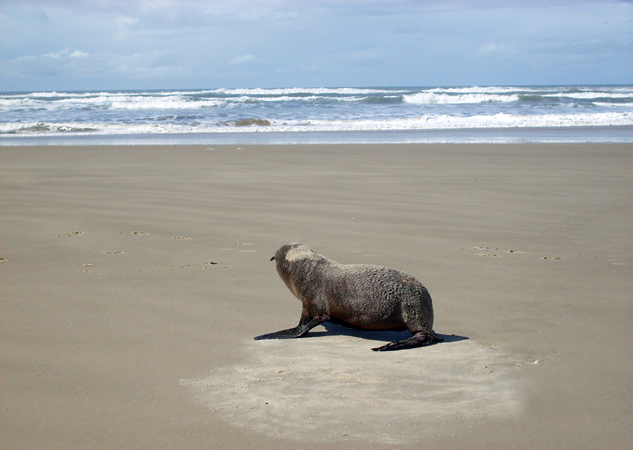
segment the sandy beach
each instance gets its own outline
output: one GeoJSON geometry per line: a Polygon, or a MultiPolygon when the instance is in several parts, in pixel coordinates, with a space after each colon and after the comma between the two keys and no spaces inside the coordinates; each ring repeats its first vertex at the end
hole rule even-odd
{"type": "Polygon", "coordinates": [[[410,145],[128,146],[0,147],[1,394],[1,448],[404,448],[633,448],[633,301],[633,148],[630,144],[410,145]],[[402,334],[360,332],[329,325],[317,327],[303,340],[253,341],[256,335],[296,326],[301,307],[279,278],[270,259],[278,247],[296,240],[341,263],[379,264],[406,271],[424,283],[434,299],[436,331],[447,341],[429,347],[386,353],[369,350],[402,334]]]}

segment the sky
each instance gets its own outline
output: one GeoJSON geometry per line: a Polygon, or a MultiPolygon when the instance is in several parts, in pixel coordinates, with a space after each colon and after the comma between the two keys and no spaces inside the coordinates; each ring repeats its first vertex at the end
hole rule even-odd
{"type": "Polygon", "coordinates": [[[223,0],[0,0],[0,91],[13,91],[256,88],[261,87],[346,87],[633,84],[633,1],[617,0],[476,0],[223,0]]]}

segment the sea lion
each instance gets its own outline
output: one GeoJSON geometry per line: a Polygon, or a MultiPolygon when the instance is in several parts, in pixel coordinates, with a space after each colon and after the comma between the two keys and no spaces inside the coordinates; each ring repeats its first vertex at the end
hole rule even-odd
{"type": "Polygon", "coordinates": [[[282,246],[271,260],[275,260],[278,273],[288,288],[303,303],[301,318],[297,327],[258,336],[253,339],[285,339],[301,337],[314,327],[322,323],[327,322],[361,330],[400,331],[409,330],[412,337],[371,349],[377,351],[397,350],[429,345],[442,340],[432,329],[434,318],[431,298],[426,288],[412,276],[397,270],[379,266],[362,264],[344,265],[320,255],[300,242],[282,246]]]}

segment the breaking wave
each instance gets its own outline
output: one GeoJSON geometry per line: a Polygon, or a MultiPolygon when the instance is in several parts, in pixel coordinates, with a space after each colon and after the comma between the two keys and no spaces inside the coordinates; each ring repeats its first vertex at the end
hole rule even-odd
{"type": "Polygon", "coordinates": [[[188,133],[312,132],[416,130],[467,130],[501,128],[537,128],[633,126],[633,86],[471,86],[467,87],[329,88],[231,88],[159,91],[129,91],[0,93],[0,137],[75,135],[134,135],[188,133]]]}
{"type": "Polygon", "coordinates": [[[519,94],[492,94],[472,93],[456,95],[452,94],[443,94],[432,92],[425,92],[402,96],[403,100],[408,103],[419,104],[460,104],[492,102],[515,102],[519,100],[519,94]]]}

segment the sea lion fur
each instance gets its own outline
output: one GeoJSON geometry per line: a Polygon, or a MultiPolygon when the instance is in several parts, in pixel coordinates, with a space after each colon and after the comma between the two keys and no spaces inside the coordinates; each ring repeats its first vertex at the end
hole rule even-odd
{"type": "Polygon", "coordinates": [[[325,321],[360,330],[401,331],[408,330],[413,335],[409,338],[397,341],[372,349],[378,351],[396,350],[429,345],[442,340],[432,329],[434,317],[431,297],[426,288],[415,278],[401,271],[381,266],[360,264],[344,265],[316,253],[304,244],[295,243],[282,246],[271,260],[275,260],[278,273],[291,292],[301,301],[303,306],[300,321],[296,327],[258,336],[254,339],[285,339],[301,337],[314,327],[325,321]]]}

